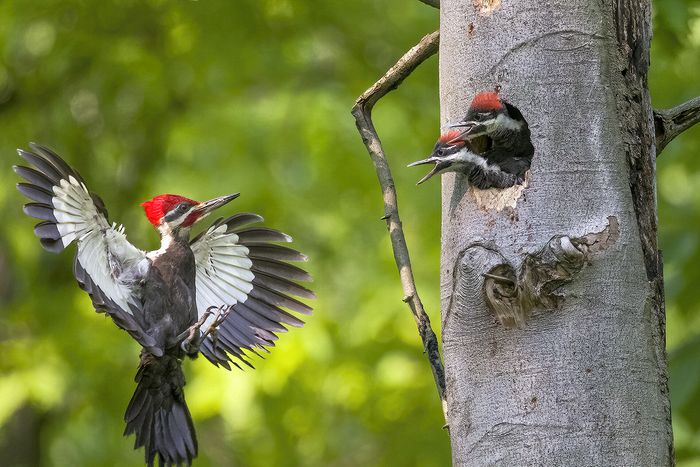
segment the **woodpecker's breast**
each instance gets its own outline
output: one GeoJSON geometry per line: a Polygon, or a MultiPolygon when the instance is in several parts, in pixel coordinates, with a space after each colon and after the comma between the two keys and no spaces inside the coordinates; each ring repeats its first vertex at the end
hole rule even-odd
{"type": "Polygon", "coordinates": [[[151,267],[144,285],[144,321],[149,334],[164,348],[168,347],[174,337],[183,332],[197,320],[195,276],[195,263],[194,256],[188,244],[174,240],[164,248],[156,252],[149,253],[148,257],[151,261],[151,267]]]}
{"type": "Polygon", "coordinates": [[[178,241],[172,241],[163,249],[150,253],[148,257],[152,260],[152,266],[159,270],[164,279],[169,280],[183,279],[189,285],[194,289],[196,267],[193,253],[188,244],[184,244],[178,241]]]}

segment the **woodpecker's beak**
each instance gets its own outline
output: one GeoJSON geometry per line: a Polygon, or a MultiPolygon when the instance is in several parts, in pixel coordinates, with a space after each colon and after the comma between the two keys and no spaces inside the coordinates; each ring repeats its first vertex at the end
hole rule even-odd
{"type": "Polygon", "coordinates": [[[427,157],[428,158],[411,163],[406,167],[412,167],[420,165],[431,164],[435,164],[433,168],[420,180],[416,183],[419,185],[431,178],[438,173],[447,168],[451,165],[451,161],[447,161],[442,158],[434,156],[427,157]]]}
{"type": "Polygon", "coordinates": [[[448,125],[447,128],[462,128],[463,130],[454,138],[450,141],[456,141],[461,140],[466,141],[482,135],[486,133],[486,126],[482,122],[470,121],[463,121],[454,124],[448,125]]]}
{"type": "Polygon", "coordinates": [[[193,212],[199,214],[198,220],[203,218],[214,210],[228,203],[234,199],[240,196],[240,193],[236,193],[216,198],[200,203],[194,207],[193,212]]]}

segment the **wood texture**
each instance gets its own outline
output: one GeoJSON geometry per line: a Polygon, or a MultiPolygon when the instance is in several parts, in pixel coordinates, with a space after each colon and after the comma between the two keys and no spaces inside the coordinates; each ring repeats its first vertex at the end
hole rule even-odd
{"type": "Polygon", "coordinates": [[[672,440],[667,386],[661,265],[656,243],[655,164],[654,127],[646,82],[650,34],[650,7],[647,1],[605,0],[598,2],[575,0],[500,2],[496,1],[442,0],[441,9],[440,73],[442,125],[462,118],[474,93],[500,85],[502,96],[518,107],[530,124],[535,152],[529,184],[515,204],[500,211],[475,204],[475,195],[460,175],[443,175],[442,325],[450,432],[454,465],[672,465],[672,440]],[[528,254],[541,250],[554,236],[580,237],[603,230],[611,216],[619,223],[619,239],[595,257],[571,282],[556,291],[562,297],[554,311],[535,311],[523,329],[505,329],[486,305],[482,291],[483,276],[493,265],[493,254],[468,248],[480,242],[515,266],[521,265],[528,254]]]}

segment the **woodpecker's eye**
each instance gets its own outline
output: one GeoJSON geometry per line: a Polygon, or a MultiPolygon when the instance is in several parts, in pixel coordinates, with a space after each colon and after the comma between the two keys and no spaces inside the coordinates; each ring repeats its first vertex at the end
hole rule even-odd
{"type": "Polygon", "coordinates": [[[182,213],[186,212],[188,210],[189,206],[187,203],[180,203],[176,208],[177,212],[182,213]]]}

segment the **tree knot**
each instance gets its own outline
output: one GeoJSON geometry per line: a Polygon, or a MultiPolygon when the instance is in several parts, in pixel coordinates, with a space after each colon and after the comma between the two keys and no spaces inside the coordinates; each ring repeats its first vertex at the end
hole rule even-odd
{"type": "Polygon", "coordinates": [[[536,309],[553,310],[559,307],[564,297],[557,292],[564,285],[572,281],[594,254],[604,251],[618,240],[619,234],[619,225],[616,217],[610,215],[607,226],[601,231],[587,234],[581,237],[571,237],[563,235],[554,236],[537,252],[527,254],[517,270],[502,256],[503,261],[491,267],[483,275],[483,293],[488,308],[494,313],[501,324],[507,327],[523,328],[531,312],[536,309]]]}

